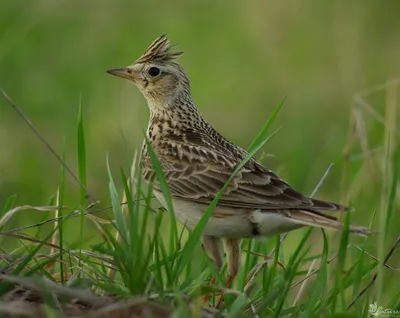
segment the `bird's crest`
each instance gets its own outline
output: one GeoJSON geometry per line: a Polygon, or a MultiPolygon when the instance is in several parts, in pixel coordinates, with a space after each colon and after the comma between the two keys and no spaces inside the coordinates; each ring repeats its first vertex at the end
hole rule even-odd
{"type": "Polygon", "coordinates": [[[182,51],[172,52],[170,50],[172,47],[169,41],[166,36],[167,35],[162,35],[152,42],[150,46],[146,50],[143,54],[135,63],[144,63],[150,61],[165,61],[174,60],[183,53],[182,51]]]}

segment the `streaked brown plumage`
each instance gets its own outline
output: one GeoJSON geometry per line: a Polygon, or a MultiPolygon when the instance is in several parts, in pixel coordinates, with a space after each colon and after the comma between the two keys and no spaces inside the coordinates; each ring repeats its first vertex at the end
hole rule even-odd
{"type": "MultiPolygon", "coordinates": [[[[191,97],[189,80],[181,65],[175,59],[183,52],[171,52],[169,40],[164,35],[155,40],[138,60],[126,68],[109,70],[109,73],[133,81],[147,100],[150,111],[150,119],[147,132],[148,137],[164,171],[171,193],[177,218],[190,230],[197,224],[206,209],[246,155],[246,151],[228,141],[203,119],[191,97]]],[[[269,236],[288,231],[307,225],[327,228],[342,229],[342,224],[334,217],[322,214],[319,210],[334,211],[346,211],[347,208],[334,203],[314,199],[304,195],[295,190],[286,182],[270,170],[263,167],[256,159],[252,158],[234,178],[219,201],[203,233],[203,245],[219,270],[222,265],[222,238],[228,257],[228,274],[234,278],[239,268],[239,247],[240,239],[258,236],[269,236]]],[[[146,145],[143,149],[143,177],[149,183],[155,175],[146,145]]],[[[368,235],[372,232],[367,228],[352,225],[349,231],[362,235],[368,235]]],[[[159,184],[156,179],[154,183],[155,194],[162,204],[167,207],[159,184]]]]}

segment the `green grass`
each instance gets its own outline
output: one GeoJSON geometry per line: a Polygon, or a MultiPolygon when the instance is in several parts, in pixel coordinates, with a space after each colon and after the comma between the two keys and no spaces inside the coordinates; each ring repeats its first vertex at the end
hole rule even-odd
{"type": "MultiPolygon", "coordinates": [[[[4,230],[6,223],[20,211],[14,208],[15,196],[9,197],[5,202],[2,216],[3,234],[18,238],[24,245],[16,250],[3,250],[8,256],[17,255],[24,258],[21,262],[2,261],[8,276],[0,285],[0,298],[12,289],[14,276],[21,276],[20,285],[29,284],[25,277],[34,277],[39,286],[38,291],[44,298],[47,316],[57,315],[57,307],[43,278],[80,288],[89,288],[98,295],[112,293],[120,299],[142,296],[164,305],[174,312],[174,317],[187,317],[190,313],[201,312],[201,295],[210,292],[217,293],[224,290],[226,297],[221,309],[226,317],[258,316],[263,317],[278,317],[290,315],[294,317],[338,317],[344,315],[348,317],[368,316],[368,305],[377,300],[398,308],[398,294],[386,294],[384,301],[378,285],[372,285],[365,293],[361,291],[378,272],[378,282],[387,268],[363,252],[371,247],[370,241],[381,242],[378,247],[379,255],[384,257],[390,244],[389,235],[391,224],[385,220],[392,217],[395,204],[399,164],[397,160],[398,150],[392,155],[386,154],[386,165],[393,168],[393,177],[390,184],[383,189],[386,209],[384,223],[381,227],[382,234],[350,244],[353,239],[349,234],[350,212],[344,217],[345,231],[333,234],[310,228],[297,235],[298,241],[294,250],[286,255],[283,250],[286,243],[279,236],[266,240],[244,240],[242,244],[243,252],[241,269],[231,289],[224,289],[225,267],[221,274],[216,272],[212,263],[199,248],[201,234],[221,195],[231,180],[244,164],[278,133],[278,129],[267,135],[282,107],[283,101],[275,110],[249,147],[249,154],[238,167],[205,212],[203,217],[193,231],[188,234],[177,224],[174,213],[154,210],[152,187],[143,185],[140,178],[141,173],[140,160],[134,160],[131,177],[121,168],[121,182],[115,181],[108,157],[106,161],[109,178],[109,189],[112,214],[110,219],[90,218],[101,241],[88,250],[84,248],[83,235],[88,222],[85,212],[95,215],[96,204],[86,211],[86,163],[83,112],[82,103],[79,107],[78,126],[78,171],[81,188],[78,208],[69,209],[64,206],[65,168],[62,164],[56,204],[54,210],[59,219],[48,233],[39,230],[32,235],[11,228],[4,230]],[[69,246],[64,242],[63,232],[67,223],[74,220],[68,216],[76,211],[79,218],[76,244],[69,246]],[[211,273],[217,275],[217,284],[213,287],[206,286],[211,273]],[[45,260],[39,256],[54,251],[45,260]],[[352,244],[357,244],[358,249],[352,248],[352,244]]],[[[146,140],[153,165],[168,205],[168,210],[173,211],[173,205],[163,172],[150,143],[146,140]]],[[[61,158],[66,158],[64,144],[61,158]]],[[[317,190],[322,184],[317,182],[317,190]]],[[[216,311],[215,316],[221,315],[216,311]]]]}
{"type": "MultiPolygon", "coordinates": [[[[290,5],[277,1],[224,1],[208,3],[120,0],[114,7],[107,1],[34,1],[0,1],[0,85],[22,110],[18,117],[6,99],[0,98],[0,264],[8,276],[18,269],[18,277],[5,276],[1,284],[17,279],[20,284],[36,284],[46,300],[46,312],[51,316],[58,301],[68,302],[72,293],[92,304],[107,305],[114,301],[111,297],[98,299],[86,291],[113,293],[124,299],[146,295],[149,301],[155,301],[176,311],[175,317],[189,316],[188,311],[198,308],[200,295],[210,291],[217,292],[225,287],[226,265],[220,275],[203,251],[198,240],[201,227],[191,235],[168,213],[161,209],[140,177],[139,152],[148,118],[145,101],[130,83],[108,76],[104,70],[131,64],[154,38],[164,33],[185,53],[180,59],[191,80],[193,96],[205,118],[226,137],[249,151],[256,149],[278,126],[283,128],[256,154],[257,158],[301,192],[314,193],[316,197],[352,205],[355,210],[346,221],[378,229],[382,234],[366,239],[336,232],[303,229],[284,235],[263,240],[243,240],[242,267],[231,291],[227,289],[226,306],[230,316],[260,312],[259,316],[341,316],[368,317],[369,304],[400,310],[400,294],[398,288],[400,260],[397,246],[389,256],[399,234],[399,88],[398,37],[400,26],[396,2],[322,2],[317,0],[291,1],[290,5]],[[207,285],[212,274],[218,278],[214,289],[207,285]],[[283,109],[273,109],[287,95],[283,109]],[[68,167],[61,165],[53,153],[58,154],[68,167]],[[36,130],[28,127],[21,118],[29,120],[36,130]],[[50,298],[49,291],[58,291],[57,298],[50,298]],[[329,163],[334,166],[322,177],[329,163]]],[[[11,302],[2,302],[1,309],[11,302]]]]}

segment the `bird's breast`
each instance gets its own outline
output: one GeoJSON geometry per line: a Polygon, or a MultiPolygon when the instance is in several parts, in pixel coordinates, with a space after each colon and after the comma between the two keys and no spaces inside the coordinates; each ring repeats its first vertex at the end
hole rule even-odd
{"type": "MultiPolygon", "coordinates": [[[[254,236],[252,225],[248,218],[247,211],[242,209],[233,211],[229,208],[216,207],[203,232],[206,235],[217,237],[245,238],[254,236]]],[[[207,209],[208,205],[189,200],[184,200],[176,198],[172,198],[173,205],[176,218],[189,230],[193,230],[204,215],[207,209]]],[[[167,204],[162,192],[154,191],[155,195],[162,205],[167,209],[167,204]]]]}

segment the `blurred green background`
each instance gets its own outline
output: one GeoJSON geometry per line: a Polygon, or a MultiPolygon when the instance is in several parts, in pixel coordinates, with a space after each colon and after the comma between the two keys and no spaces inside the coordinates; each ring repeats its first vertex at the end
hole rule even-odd
{"type": "MultiPolygon", "coordinates": [[[[388,128],[376,120],[366,108],[374,109],[386,121],[387,109],[399,109],[398,87],[394,85],[363,96],[368,107],[360,107],[352,100],[355,93],[397,77],[400,72],[400,3],[396,1],[324,1],[314,0],[292,1],[153,1],[1,0],[0,8],[0,85],[23,110],[59,154],[65,137],[68,166],[77,172],[77,116],[80,99],[84,110],[89,191],[104,206],[110,204],[106,160],[108,154],[112,169],[117,177],[119,166],[126,167],[126,161],[141,145],[148,118],[147,106],[139,91],[130,83],[106,74],[107,69],[126,66],[135,60],[157,36],[167,32],[170,41],[186,52],[180,59],[191,79],[193,95],[204,117],[226,137],[246,148],[278,104],[287,96],[284,106],[274,125],[284,127],[265,148],[264,164],[276,171],[296,188],[310,194],[331,161],[335,166],[317,195],[321,198],[338,201],[350,198],[356,210],[351,221],[368,226],[374,212],[380,211],[385,155],[382,150],[388,128]],[[354,105],[359,111],[363,125],[348,130],[354,105]],[[349,135],[354,136],[347,166],[343,154],[349,135]]],[[[4,100],[0,98],[0,208],[9,195],[17,194],[17,204],[46,205],[55,194],[60,178],[60,165],[4,100]]],[[[40,212],[21,212],[14,219],[13,226],[27,225],[43,218],[40,212]]],[[[79,186],[68,176],[67,199],[65,205],[79,206],[79,186]]],[[[392,144],[396,145],[398,117],[394,122],[392,144]]],[[[394,238],[399,228],[394,221],[390,236],[394,238]]],[[[72,242],[76,234],[72,227],[67,236],[72,242]]],[[[377,217],[372,226],[379,227],[377,217]]]]}

